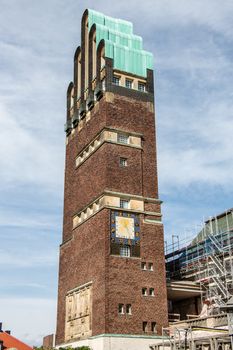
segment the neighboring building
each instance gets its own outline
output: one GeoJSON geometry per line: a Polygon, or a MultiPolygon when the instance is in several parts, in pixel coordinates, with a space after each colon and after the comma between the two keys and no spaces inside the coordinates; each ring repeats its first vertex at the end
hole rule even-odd
{"type": "Polygon", "coordinates": [[[18,350],[33,350],[33,348],[24,343],[18,339],[12,336],[10,331],[3,331],[2,328],[2,323],[0,323],[0,349],[3,350],[11,349],[18,350]]]}
{"type": "Polygon", "coordinates": [[[178,249],[173,249],[166,254],[166,263],[168,283],[183,283],[183,285],[193,283],[199,286],[199,296],[197,290],[192,300],[183,297],[170,303],[170,312],[180,314],[181,319],[186,319],[188,314],[197,315],[201,314],[203,307],[203,301],[208,301],[208,312],[218,314],[219,308],[226,304],[226,303],[233,294],[233,209],[230,209],[225,212],[218,215],[207,220],[199,233],[192,241],[178,249]]]}
{"type": "Polygon", "coordinates": [[[54,346],[54,334],[49,334],[51,335],[48,335],[44,337],[43,338],[43,349],[46,350],[52,349],[54,346]]]}
{"type": "Polygon", "coordinates": [[[158,191],[155,127],[153,73],[153,55],[143,50],[141,37],[134,34],[131,22],[111,18],[91,10],[86,10],[82,18],[81,35],[81,47],[77,48],[74,58],[74,79],[67,90],[66,155],[63,238],[60,250],[58,308],[56,341],[56,345],[90,345],[93,350],[98,349],[144,349],[161,338],[162,328],[168,324],[163,228],[158,191]]]}
{"type": "Polygon", "coordinates": [[[179,349],[184,347],[187,349],[192,349],[226,350],[233,349],[233,338],[229,338],[229,333],[233,335],[233,233],[233,209],[230,209],[225,212],[206,220],[201,230],[194,239],[182,246],[177,241],[177,247],[173,241],[172,250],[166,253],[167,285],[169,308],[169,328],[164,330],[164,334],[170,335],[164,340],[159,344],[157,343],[150,347],[155,350],[162,349],[179,349]],[[226,312],[231,312],[231,317],[227,317],[226,312]]]}

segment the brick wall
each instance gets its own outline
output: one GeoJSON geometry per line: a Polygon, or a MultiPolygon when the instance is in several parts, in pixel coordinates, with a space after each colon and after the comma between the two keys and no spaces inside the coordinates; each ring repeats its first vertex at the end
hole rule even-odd
{"type": "MultiPolygon", "coordinates": [[[[67,291],[90,281],[93,282],[92,335],[107,333],[142,334],[142,322],[147,321],[149,326],[148,333],[150,333],[150,322],[156,322],[159,334],[162,327],[167,325],[167,300],[165,278],[165,270],[163,248],[163,225],[156,225],[143,222],[144,214],[140,214],[141,244],[141,258],[126,258],[110,255],[110,210],[105,208],[72,231],[72,219],[74,214],[103,193],[105,189],[113,191],[139,195],[152,198],[158,198],[156,149],[155,148],[155,134],[153,104],[148,101],[139,101],[129,97],[110,94],[110,98],[104,96],[91,112],[91,117],[79,132],[75,131],[74,135],[70,135],[68,144],[66,148],[66,165],[65,182],[63,243],[60,252],[59,283],[57,332],[56,344],[64,342],[65,314],[65,298],[67,291]],[[105,143],[100,147],[76,169],[75,164],[75,158],[95,137],[105,127],[109,127],[143,134],[142,143],[142,149],[133,148],[117,144],[105,143]],[[132,304],[132,315],[118,315],[118,303],[132,304]],[[141,271],[141,261],[152,262],[154,267],[154,271],[141,271]],[[154,288],[155,296],[142,296],[142,287],[154,288]],[[119,163],[120,156],[128,159],[128,168],[120,168],[119,163]]],[[[146,210],[160,211],[160,204],[146,203],[146,210]]]]}

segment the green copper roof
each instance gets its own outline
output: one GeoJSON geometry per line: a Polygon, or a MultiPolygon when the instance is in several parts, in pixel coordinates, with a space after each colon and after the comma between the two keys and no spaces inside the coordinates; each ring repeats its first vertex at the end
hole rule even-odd
{"type": "Polygon", "coordinates": [[[147,69],[153,69],[153,54],[144,50],[143,49],[143,43],[141,37],[133,34],[133,26],[131,22],[112,18],[92,10],[88,10],[88,26],[90,31],[93,24],[96,24],[96,42],[97,46],[103,38],[105,41],[105,56],[113,59],[114,68],[123,71],[144,77],[147,77],[147,69]]]}

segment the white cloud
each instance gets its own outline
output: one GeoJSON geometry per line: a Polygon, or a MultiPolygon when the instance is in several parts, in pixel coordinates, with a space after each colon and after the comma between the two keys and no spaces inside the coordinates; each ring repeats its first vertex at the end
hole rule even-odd
{"type": "Polygon", "coordinates": [[[56,266],[58,262],[58,252],[50,249],[41,253],[34,249],[30,249],[27,245],[26,249],[21,248],[20,250],[16,247],[9,249],[0,249],[0,263],[1,267],[6,266],[10,268],[14,267],[15,269],[26,268],[32,268],[41,267],[39,268],[56,266]]]}
{"type": "Polygon", "coordinates": [[[197,109],[191,112],[188,107],[183,109],[166,108],[167,114],[167,118],[164,123],[163,127],[168,136],[162,139],[158,149],[159,165],[160,183],[165,192],[170,190],[174,191],[174,186],[188,186],[194,183],[204,183],[209,186],[214,185],[220,185],[227,190],[230,186],[232,181],[233,165],[233,157],[232,150],[233,142],[232,138],[233,132],[233,125],[232,121],[233,113],[233,105],[227,101],[218,103],[211,101],[201,112],[197,109]]]}
{"type": "Polygon", "coordinates": [[[138,0],[132,0],[126,2],[122,0],[114,3],[109,3],[103,0],[99,0],[98,4],[94,5],[93,1],[88,1],[87,5],[94,6],[95,9],[106,13],[110,15],[116,15],[120,17],[124,14],[124,18],[134,21],[136,27],[140,28],[148,32],[148,28],[169,28],[172,34],[172,28],[179,26],[185,28],[192,25],[202,26],[221,33],[226,36],[232,37],[232,29],[231,20],[233,12],[233,4],[231,0],[225,0],[224,4],[216,0],[178,0],[148,0],[145,2],[138,0]]]}
{"type": "MultiPolygon", "coordinates": [[[[17,288],[21,287],[26,288],[45,289],[47,288],[47,286],[43,284],[28,282],[24,282],[26,283],[20,282],[21,283],[12,281],[7,283],[7,288],[12,288],[12,287],[17,288]]],[[[4,285],[3,287],[5,287],[4,285]]]]}
{"type": "Polygon", "coordinates": [[[31,298],[0,298],[1,321],[3,322],[3,326],[4,330],[9,328],[12,332],[12,335],[18,338],[31,346],[36,345],[41,345],[43,340],[43,336],[54,333],[55,329],[56,300],[51,299],[31,298]]]}
{"type": "Polygon", "coordinates": [[[63,155],[59,154],[59,149],[46,139],[39,135],[37,135],[28,129],[21,126],[2,104],[0,104],[0,127],[1,131],[0,148],[0,166],[1,170],[0,175],[1,186],[8,186],[16,183],[34,183],[43,185],[52,188],[63,185],[62,184],[61,162],[63,161],[63,155]]]}
{"type": "Polygon", "coordinates": [[[29,215],[25,212],[25,208],[17,208],[13,216],[12,211],[12,207],[7,210],[3,207],[0,207],[0,227],[4,226],[8,228],[20,228],[41,230],[41,234],[46,228],[46,231],[51,229],[56,230],[54,229],[60,230],[62,219],[59,215],[56,216],[51,214],[48,215],[44,214],[32,213],[29,215]]]}
{"type": "MultiPolygon", "coordinates": [[[[164,47],[156,53],[155,66],[160,70],[169,70],[171,71],[178,70],[182,71],[187,74],[188,72],[188,78],[192,80],[192,73],[195,73],[194,77],[197,81],[200,77],[200,75],[205,78],[205,84],[207,79],[211,82],[214,77],[216,82],[219,77],[220,73],[232,68],[232,64],[229,57],[225,56],[223,51],[219,49],[218,45],[211,42],[207,43],[203,41],[203,42],[195,43],[189,42],[187,46],[183,47],[183,41],[178,44],[172,44],[175,46],[164,47]],[[172,51],[172,55],[168,53],[172,51]]],[[[154,47],[155,53],[156,51],[156,47],[154,47]]]]}

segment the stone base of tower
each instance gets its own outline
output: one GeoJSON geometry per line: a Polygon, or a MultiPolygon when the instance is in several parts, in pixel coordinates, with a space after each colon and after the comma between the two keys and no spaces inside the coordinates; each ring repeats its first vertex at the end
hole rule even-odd
{"type": "Polygon", "coordinates": [[[162,336],[131,335],[117,334],[101,334],[103,335],[93,336],[87,339],[57,345],[56,348],[63,347],[67,347],[67,346],[75,348],[83,346],[89,346],[91,350],[150,350],[150,345],[154,345],[161,342],[163,338],[162,336]]]}

